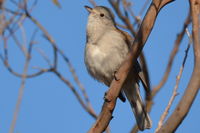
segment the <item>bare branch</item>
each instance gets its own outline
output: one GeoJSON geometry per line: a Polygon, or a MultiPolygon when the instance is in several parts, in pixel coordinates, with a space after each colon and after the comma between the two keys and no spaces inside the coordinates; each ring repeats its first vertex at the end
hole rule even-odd
{"type": "Polygon", "coordinates": [[[111,84],[110,88],[107,93],[105,97],[105,100],[100,114],[97,119],[97,120],[88,133],[100,133],[104,131],[112,118],[112,113],[115,107],[117,98],[121,90],[121,88],[130,70],[134,64],[137,58],[141,52],[150,33],[153,27],[157,16],[161,8],[168,4],[168,3],[173,2],[170,0],[153,0],[152,4],[150,6],[138,32],[136,38],[133,43],[132,48],[130,52],[127,56],[124,62],[116,74],[118,80],[117,81],[114,79],[111,84]]]}
{"type": "Polygon", "coordinates": [[[68,86],[72,91],[78,100],[81,105],[92,117],[97,118],[97,116],[94,111],[91,107],[86,105],[76,90],[71,83],[60,74],[57,70],[53,69],[52,71],[56,74],[56,76],[68,86]]]}
{"type": "Polygon", "coordinates": [[[182,65],[179,72],[178,76],[176,78],[176,82],[175,86],[173,90],[173,93],[166,108],[165,109],[165,110],[160,119],[158,123],[158,128],[157,126],[156,133],[157,133],[162,126],[164,121],[168,114],[173,102],[175,98],[178,94],[177,92],[179,84],[184,68],[188,54],[190,48],[190,44],[192,43],[190,40],[191,40],[189,37],[189,41],[188,45],[185,51],[185,54],[182,65]]]}
{"type": "Polygon", "coordinates": [[[190,5],[192,20],[193,25],[192,26],[193,32],[192,30],[193,36],[193,40],[194,58],[194,67],[192,75],[187,87],[179,103],[178,103],[176,108],[172,114],[160,129],[158,132],[159,133],[164,133],[175,132],[178,127],[182,122],[186,116],[189,111],[194,100],[195,99],[200,87],[200,45],[199,23],[200,9],[200,1],[198,0],[190,0],[190,5]]]}
{"type": "MultiPolygon", "coordinates": [[[[153,100],[156,95],[159,91],[160,89],[164,84],[164,83],[168,80],[164,78],[166,78],[166,74],[168,78],[168,76],[170,71],[171,71],[171,67],[175,56],[177,52],[181,42],[183,38],[185,33],[185,29],[187,28],[191,21],[191,18],[189,13],[184,23],[182,30],[178,35],[175,41],[173,50],[172,51],[170,55],[169,61],[167,67],[165,74],[165,75],[160,83],[160,85],[157,85],[159,86],[153,88],[152,93],[151,91],[151,100],[150,100],[146,101],[146,103],[147,111],[150,112],[153,104],[153,101],[150,101],[153,100]],[[165,79],[165,82],[164,80],[165,79]]],[[[136,133],[138,130],[137,125],[134,125],[134,126],[131,131],[131,133],[136,133]]]]}
{"type": "Polygon", "coordinates": [[[177,53],[182,40],[183,40],[185,33],[186,29],[190,23],[191,21],[191,17],[189,12],[188,15],[184,23],[182,30],[178,35],[174,44],[174,47],[172,51],[171,52],[167,66],[167,68],[166,69],[163,77],[159,84],[155,87],[153,88],[152,93],[154,95],[161,89],[166,82],[168,78],[171,71],[171,70],[173,63],[175,57],[177,53]]]}
{"type": "MultiPolygon", "coordinates": [[[[132,24],[131,23],[130,18],[129,20],[128,16],[124,16],[119,8],[119,3],[120,3],[119,1],[109,0],[110,3],[120,19],[123,21],[126,26],[127,27],[122,27],[120,24],[120,27],[128,29],[132,34],[133,37],[135,37],[136,33],[134,28],[132,24]]],[[[150,82],[149,77],[148,69],[145,57],[143,52],[141,52],[140,58],[140,62],[142,66],[142,71],[143,69],[144,75],[146,77],[144,77],[148,86],[147,87],[146,89],[145,87],[146,94],[145,92],[146,96],[146,99],[150,100],[151,98],[150,82]]],[[[134,14],[131,8],[130,8],[132,4],[131,3],[126,1],[126,0],[121,1],[123,2],[124,9],[125,11],[129,11],[131,15],[135,20],[138,25],[142,24],[141,23],[141,20],[138,20],[138,17],[134,15],[134,14]]],[[[138,30],[137,28],[136,32],[138,30]]]]}
{"type": "Polygon", "coordinates": [[[54,52],[54,59],[53,68],[51,68],[51,71],[55,73],[66,85],[70,88],[77,98],[79,102],[82,106],[92,117],[97,118],[97,116],[94,111],[92,107],[90,102],[89,97],[88,97],[85,89],[79,80],[72,65],[69,60],[65,55],[61,49],[59,49],[56,43],[52,37],[42,25],[34,18],[26,10],[27,15],[30,20],[42,31],[46,39],[49,41],[53,48],[54,52]],[[81,90],[82,94],[83,92],[84,100],[80,97],[80,96],[76,91],[75,89],[70,82],[63,77],[57,70],[57,53],[59,53],[66,63],[69,68],[70,72],[71,72],[74,79],[77,84],[81,90]],[[86,101],[86,105],[84,101],[85,100],[86,101]]]}
{"type": "Polygon", "coordinates": [[[141,16],[145,10],[147,6],[150,1],[151,0],[146,0],[144,4],[139,13],[139,16],[141,16]]]}
{"type": "MultiPolygon", "coordinates": [[[[7,37],[6,39],[3,35],[2,37],[4,42],[4,58],[2,55],[1,58],[0,58],[9,72],[14,75],[21,78],[23,77],[23,74],[21,74],[17,72],[14,70],[13,69],[10,65],[9,62],[8,54],[7,43],[7,37]]],[[[30,78],[38,76],[46,72],[48,72],[51,70],[49,69],[43,69],[39,71],[32,74],[26,74],[26,78],[30,78]]],[[[23,47],[22,49],[24,49],[23,47]]],[[[25,51],[24,53],[26,53],[25,51]]]]}
{"type": "Polygon", "coordinates": [[[3,54],[0,54],[0,58],[9,72],[14,75],[19,77],[21,78],[25,77],[23,72],[22,74],[17,72],[10,66],[8,56],[7,40],[11,37],[14,39],[14,43],[19,47],[25,57],[25,59],[30,52],[31,54],[31,49],[27,49],[23,44],[26,44],[25,38],[25,30],[21,27],[25,19],[28,18],[43,32],[45,38],[49,41],[51,46],[53,49],[53,56],[54,54],[52,65],[50,60],[46,57],[44,52],[40,52],[41,56],[46,60],[49,66],[49,68],[48,69],[35,66],[34,68],[39,70],[37,72],[32,74],[28,74],[28,72],[26,72],[26,79],[29,78],[35,77],[45,73],[46,72],[51,72],[58,76],[74,93],[78,100],[82,105],[85,110],[94,118],[96,118],[97,117],[91,105],[89,98],[85,89],[79,80],[73,67],[70,61],[69,60],[58,46],[55,42],[54,40],[44,27],[34,18],[31,15],[32,8],[36,5],[37,1],[38,0],[35,0],[33,4],[30,9],[27,9],[27,2],[28,1],[24,0],[19,2],[12,1],[17,7],[18,8],[14,11],[4,8],[6,12],[12,14],[6,26],[5,26],[9,33],[8,35],[2,35],[3,41],[4,43],[3,54]],[[64,78],[60,72],[59,74],[57,69],[58,60],[58,54],[60,54],[62,58],[66,63],[75,81],[82,93],[84,98],[82,98],[80,94],[79,94],[71,83],[71,82],[64,78]],[[15,37],[16,31],[19,29],[21,29],[23,36],[24,43],[19,42],[19,40],[16,35],[15,37]],[[14,17],[18,16],[17,19],[14,17]]]}
{"type": "Polygon", "coordinates": [[[47,63],[51,68],[54,66],[52,65],[50,60],[43,50],[38,48],[36,49],[47,63]]]}
{"type": "Polygon", "coordinates": [[[89,1],[93,6],[94,7],[97,5],[95,1],[93,0],[89,0],[89,1]]]}
{"type": "MultiPolygon", "coordinates": [[[[20,109],[20,106],[21,104],[24,91],[25,83],[27,75],[29,65],[31,57],[31,51],[33,44],[31,40],[29,47],[29,49],[26,53],[26,57],[25,55],[26,59],[26,61],[24,67],[23,73],[21,81],[21,86],[20,84],[19,92],[16,105],[13,118],[9,131],[9,133],[14,133],[14,131],[16,123],[20,109]]],[[[31,39],[34,39],[34,35],[36,34],[33,34],[33,38],[31,39]]]]}
{"type": "Polygon", "coordinates": [[[1,9],[5,1],[4,0],[0,0],[0,9],[1,9]]]}
{"type": "Polygon", "coordinates": [[[109,0],[109,2],[112,6],[118,16],[124,23],[130,31],[133,36],[135,37],[136,35],[136,33],[134,29],[132,23],[131,25],[130,19],[126,16],[123,15],[119,7],[119,3],[118,5],[119,1],[109,0]]]}

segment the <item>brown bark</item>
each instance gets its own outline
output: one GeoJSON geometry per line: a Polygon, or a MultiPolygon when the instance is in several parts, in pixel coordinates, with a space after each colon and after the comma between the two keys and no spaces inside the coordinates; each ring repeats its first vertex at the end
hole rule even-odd
{"type": "Polygon", "coordinates": [[[118,80],[113,80],[111,84],[110,88],[107,93],[105,97],[105,100],[103,105],[102,110],[95,123],[88,132],[89,133],[101,133],[105,130],[109,123],[112,118],[112,114],[115,107],[117,98],[120,92],[122,86],[130,70],[134,64],[132,63],[134,63],[141,52],[150,33],[153,27],[157,16],[161,8],[163,7],[170,2],[172,2],[172,0],[153,0],[147,12],[139,30],[136,36],[136,38],[134,42],[133,41],[132,49],[127,56],[126,59],[116,74],[118,80]]]}
{"type": "Polygon", "coordinates": [[[189,111],[194,100],[199,90],[200,86],[200,49],[199,30],[199,24],[200,6],[200,1],[198,0],[190,0],[190,8],[192,17],[192,21],[193,27],[192,25],[193,30],[192,32],[193,36],[193,40],[194,58],[194,67],[193,71],[192,76],[188,85],[185,92],[176,108],[172,114],[169,118],[161,128],[158,132],[159,133],[170,133],[175,132],[178,127],[182,122],[186,116],[189,111]]]}

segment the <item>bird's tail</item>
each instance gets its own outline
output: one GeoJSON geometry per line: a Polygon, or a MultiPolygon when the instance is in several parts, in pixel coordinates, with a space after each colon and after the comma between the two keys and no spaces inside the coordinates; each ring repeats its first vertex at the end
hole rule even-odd
{"type": "Polygon", "coordinates": [[[130,85],[125,86],[124,91],[127,98],[130,104],[136,119],[137,124],[140,131],[141,130],[148,129],[152,127],[152,122],[147,112],[146,111],[146,110],[142,101],[142,99],[140,93],[138,84],[136,83],[134,87],[135,88],[128,86],[130,85]]]}

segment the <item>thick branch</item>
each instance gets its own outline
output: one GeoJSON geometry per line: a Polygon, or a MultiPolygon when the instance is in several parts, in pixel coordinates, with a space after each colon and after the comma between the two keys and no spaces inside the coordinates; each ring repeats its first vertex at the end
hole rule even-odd
{"type": "MultiPolygon", "coordinates": [[[[122,11],[120,9],[120,4],[119,6],[120,2],[119,1],[109,0],[109,2],[118,16],[122,21],[125,25],[125,27],[123,28],[125,28],[130,31],[130,32],[135,39],[136,34],[136,30],[137,32],[138,30],[139,29],[135,30],[134,27],[131,22],[128,16],[129,15],[123,15],[122,11]]],[[[145,57],[143,51],[140,55],[140,61],[142,68],[142,69],[144,73],[144,78],[147,84],[147,87],[144,88],[146,92],[145,94],[146,99],[150,100],[151,98],[151,93],[149,75],[148,69],[145,57]]],[[[139,26],[141,24],[141,20],[136,17],[130,7],[131,4],[125,0],[123,2],[123,4],[125,12],[124,14],[126,14],[126,11],[127,9],[135,20],[135,24],[136,22],[139,26]]],[[[120,26],[122,27],[121,24],[120,26]]]]}
{"type": "Polygon", "coordinates": [[[113,80],[106,96],[105,99],[102,109],[102,110],[95,123],[89,131],[89,133],[101,133],[105,130],[109,123],[112,118],[112,113],[116,104],[116,100],[121,90],[121,88],[130,70],[134,64],[132,63],[134,63],[141,52],[150,33],[153,27],[157,16],[161,8],[168,3],[172,1],[173,0],[154,0],[151,4],[144,19],[138,32],[136,38],[133,43],[132,48],[128,55],[127,55],[126,59],[116,74],[116,76],[121,80],[113,80]]]}
{"type": "MultiPolygon", "coordinates": [[[[159,84],[159,85],[152,89],[151,96],[151,101],[146,101],[147,111],[150,112],[153,104],[153,100],[167,80],[169,73],[170,73],[173,62],[174,59],[180,45],[182,39],[183,39],[186,29],[190,23],[191,21],[191,19],[190,12],[186,19],[184,23],[183,27],[180,33],[178,34],[174,44],[174,47],[170,55],[170,56],[166,70],[164,75],[160,83],[159,84]]],[[[138,130],[137,125],[134,125],[133,130],[132,128],[131,133],[136,133],[138,130]]]]}
{"type": "Polygon", "coordinates": [[[189,111],[192,104],[199,90],[200,86],[200,49],[199,30],[199,18],[198,20],[200,13],[200,1],[198,0],[190,0],[190,5],[192,18],[193,28],[193,32],[194,58],[195,56],[194,63],[194,69],[189,83],[184,94],[181,99],[175,110],[169,118],[161,128],[158,133],[168,133],[175,132],[178,127],[182,122],[186,116],[189,111]]]}

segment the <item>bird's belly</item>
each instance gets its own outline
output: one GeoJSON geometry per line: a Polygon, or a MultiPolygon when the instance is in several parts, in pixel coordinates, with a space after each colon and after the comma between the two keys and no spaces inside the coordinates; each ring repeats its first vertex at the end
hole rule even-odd
{"type": "Polygon", "coordinates": [[[115,71],[117,71],[119,67],[123,61],[124,60],[124,56],[121,56],[121,54],[118,50],[112,49],[106,49],[106,51],[101,49],[101,47],[97,47],[96,45],[87,45],[89,46],[87,51],[85,51],[85,62],[87,69],[89,72],[93,77],[101,82],[102,82],[108,86],[109,86],[113,78],[115,71]]]}

